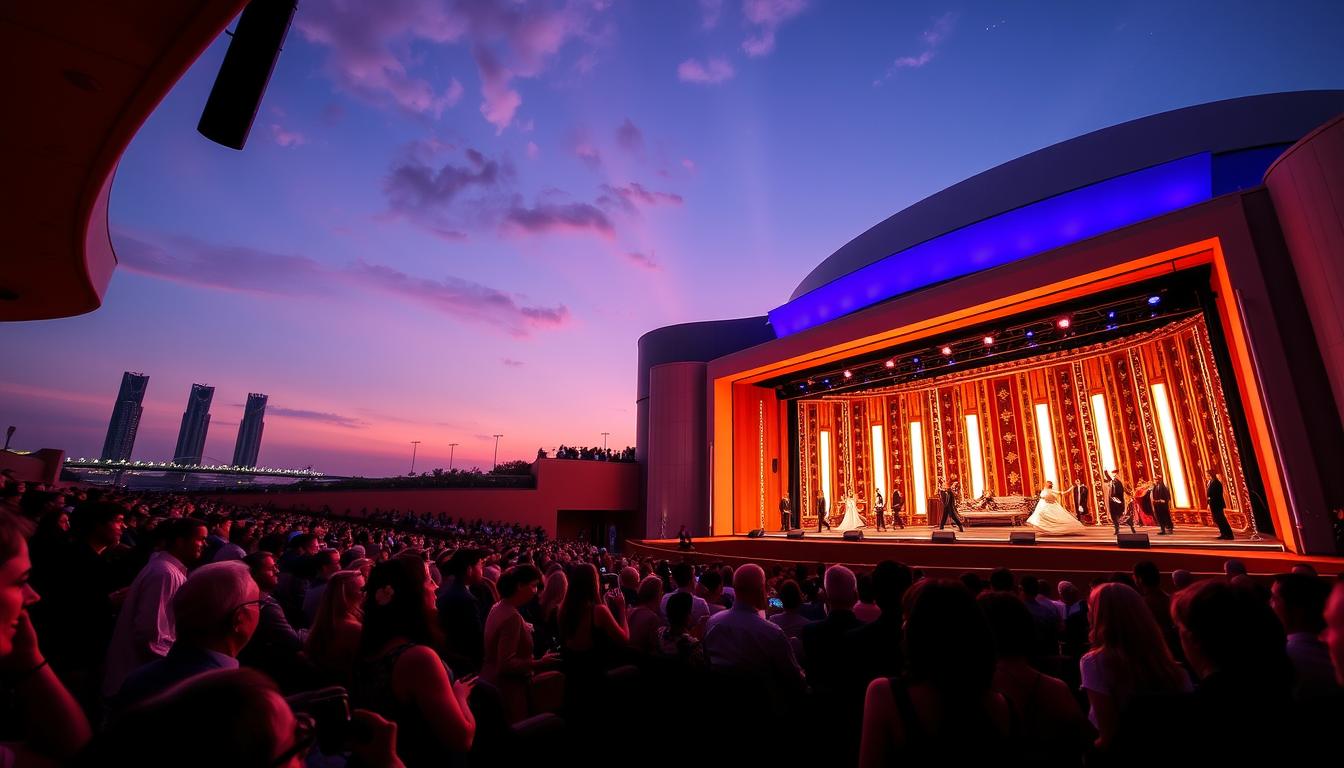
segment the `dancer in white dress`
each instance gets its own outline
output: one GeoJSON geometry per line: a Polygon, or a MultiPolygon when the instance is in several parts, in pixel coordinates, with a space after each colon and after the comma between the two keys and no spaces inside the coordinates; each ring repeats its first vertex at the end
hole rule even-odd
{"type": "Polygon", "coordinates": [[[1047,481],[1039,496],[1039,500],[1032,514],[1026,521],[1026,525],[1034,528],[1044,535],[1067,535],[1085,532],[1085,526],[1064,508],[1059,503],[1059,497],[1051,481],[1047,481]]]}
{"type": "Polygon", "coordinates": [[[856,530],[865,527],[864,523],[858,512],[857,507],[856,500],[853,495],[849,495],[845,500],[844,506],[845,510],[844,516],[841,522],[836,527],[839,531],[856,530]]]}

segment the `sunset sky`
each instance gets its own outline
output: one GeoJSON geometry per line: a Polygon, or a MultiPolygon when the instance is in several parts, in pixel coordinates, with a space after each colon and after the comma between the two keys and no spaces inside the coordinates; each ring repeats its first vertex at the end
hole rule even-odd
{"type": "Polygon", "coordinates": [[[221,35],[177,85],[129,145],[113,185],[109,220],[120,263],[100,309],[86,316],[0,327],[0,427],[15,424],[17,448],[63,447],[72,457],[98,455],[123,370],[151,376],[134,457],[169,459],[191,383],[216,386],[205,461],[229,462],[247,393],[270,395],[260,463],[368,475],[406,473],[418,439],[417,471],[445,466],[454,441],[457,467],[488,466],[498,432],[501,460],[533,457],[538,447],[635,443],[636,338],[650,329],[681,322],[758,315],[782,303],[810,268],[877,221],[963,178],[1039,148],[1125,120],[1212,100],[1276,91],[1344,87],[1344,2],[822,2],[818,0],[575,0],[571,2],[303,0],[244,152],[207,142],[194,128],[229,39],[221,35]]]}

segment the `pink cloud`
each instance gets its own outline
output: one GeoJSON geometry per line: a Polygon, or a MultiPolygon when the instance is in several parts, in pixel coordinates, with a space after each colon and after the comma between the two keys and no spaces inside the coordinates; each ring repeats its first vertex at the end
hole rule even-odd
{"type": "Polygon", "coordinates": [[[633,182],[625,186],[619,187],[604,184],[600,187],[604,193],[597,200],[599,205],[619,207],[633,214],[639,206],[650,207],[661,205],[681,206],[684,202],[684,198],[678,194],[647,189],[638,183],[633,182]]]}
{"type": "Polygon", "coordinates": [[[504,366],[509,367],[515,368],[524,366],[524,362],[508,358],[503,358],[501,361],[504,366]]]}
{"type": "Polygon", "coordinates": [[[742,44],[743,49],[750,57],[757,57],[769,54],[774,49],[776,32],[782,24],[803,12],[807,6],[807,0],[744,0],[743,12],[748,23],[756,27],[742,44]]]}
{"type": "Polygon", "coordinates": [[[535,142],[529,141],[526,146],[526,153],[529,158],[536,159],[540,154],[540,148],[535,142]]]}
{"type": "Polygon", "coordinates": [[[661,270],[661,266],[654,258],[652,253],[646,254],[639,252],[626,252],[625,257],[631,262],[643,268],[656,271],[661,270]]]}
{"type": "Polygon", "coordinates": [[[712,29],[716,27],[719,21],[722,9],[723,0],[700,0],[699,2],[702,18],[702,27],[705,29],[712,29]]]}
{"type": "Polygon", "coordinates": [[[877,87],[903,69],[921,69],[935,58],[937,47],[953,32],[957,18],[957,13],[949,12],[933,21],[930,27],[922,32],[920,36],[924,43],[924,50],[917,54],[898,57],[888,68],[883,77],[873,83],[877,87]]]}
{"type": "Polygon", "coordinates": [[[641,130],[627,117],[620,126],[616,129],[616,138],[618,145],[630,152],[639,152],[643,147],[643,136],[641,130]]]}
{"type": "Polygon", "coordinates": [[[693,174],[697,172],[697,164],[692,160],[684,157],[681,161],[681,165],[689,172],[693,174]]]}
{"type": "Polygon", "coordinates": [[[599,168],[602,163],[600,151],[586,140],[579,140],[574,147],[574,154],[590,168],[595,169],[599,168]]]}
{"type": "Polygon", "coordinates": [[[188,237],[165,235],[141,236],[118,230],[113,234],[121,266],[127,271],[205,288],[265,296],[330,298],[340,294],[367,294],[373,290],[402,302],[411,301],[453,319],[495,327],[515,336],[527,336],[532,330],[559,327],[569,322],[570,312],[563,304],[552,307],[526,305],[514,294],[453,276],[436,279],[413,276],[387,266],[360,261],[342,267],[327,265],[305,256],[283,254],[239,246],[218,246],[188,237]]]}
{"type": "Polygon", "coordinates": [[[306,143],[306,139],[303,134],[296,131],[290,131],[285,129],[278,123],[272,123],[271,128],[272,136],[278,146],[285,147],[298,146],[306,143]]]}
{"type": "Polygon", "coordinates": [[[702,63],[695,59],[687,59],[678,66],[678,78],[684,82],[703,84],[716,84],[731,79],[735,74],[734,68],[726,58],[720,57],[713,57],[702,63]]]}

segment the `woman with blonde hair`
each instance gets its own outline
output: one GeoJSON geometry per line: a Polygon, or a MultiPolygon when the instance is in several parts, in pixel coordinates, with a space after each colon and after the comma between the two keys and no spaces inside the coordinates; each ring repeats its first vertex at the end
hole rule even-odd
{"type": "Polygon", "coordinates": [[[1114,582],[1097,586],[1090,594],[1088,608],[1092,623],[1090,638],[1092,648],[1080,661],[1081,686],[1087,693],[1090,706],[1089,719],[1098,730],[1097,747],[1104,750],[1113,739],[1124,710],[1136,696],[1189,692],[1193,688],[1189,676],[1174,660],[1155,619],[1138,592],[1124,583],[1114,582]]]}
{"type": "Polygon", "coordinates": [[[362,627],[362,603],[364,596],[365,577],[359,570],[343,570],[332,575],[322,597],[305,643],[305,652],[328,683],[348,685],[352,668],[357,656],[362,627]]]}
{"type": "Polygon", "coordinates": [[[558,566],[546,575],[543,588],[538,600],[539,604],[534,627],[535,654],[540,655],[560,648],[559,635],[559,610],[568,591],[568,579],[563,569],[558,566]]]}

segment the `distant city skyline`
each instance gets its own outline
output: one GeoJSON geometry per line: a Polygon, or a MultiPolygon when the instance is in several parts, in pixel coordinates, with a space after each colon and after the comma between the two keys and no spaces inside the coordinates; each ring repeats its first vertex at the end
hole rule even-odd
{"type": "Polygon", "coordinates": [[[134,445],[143,409],[143,402],[150,377],[141,373],[127,371],[123,373],[123,377],[113,409],[100,458],[115,461],[132,459],[134,445]]]}
{"type": "Polygon", "coordinates": [[[264,416],[268,398],[266,394],[249,393],[245,407],[243,419],[240,424],[231,466],[254,467],[258,465],[258,459],[264,426],[264,416]]]}
{"type": "Polygon", "coordinates": [[[198,465],[202,463],[205,442],[210,422],[210,409],[213,399],[215,388],[207,385],[192,384],[186,408],[183,414],[172,462],[177,464],[198,465]]]}

